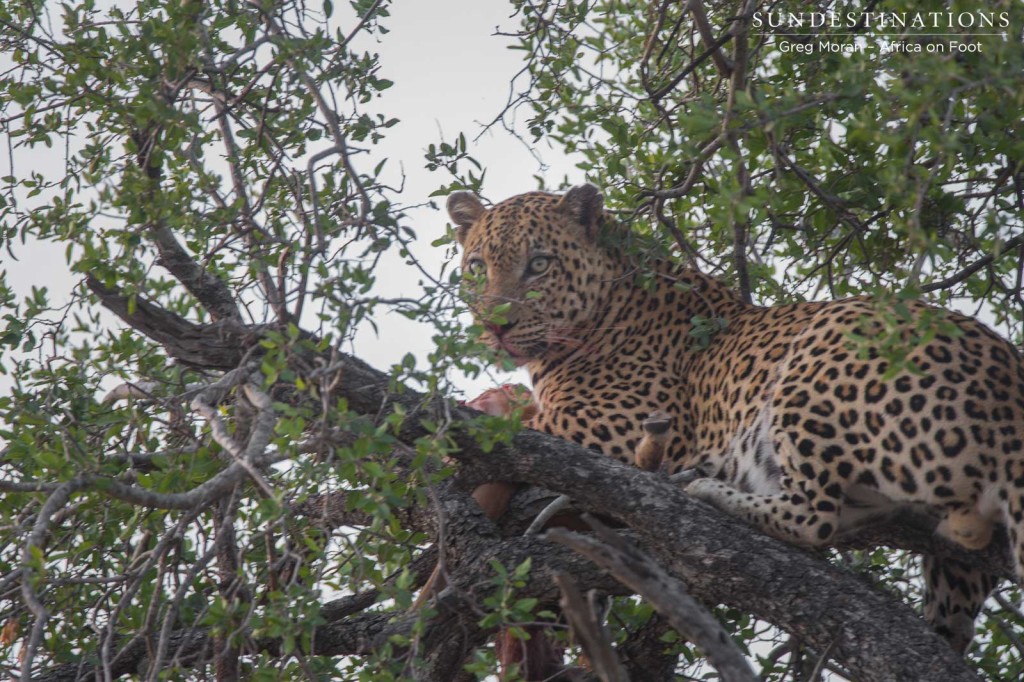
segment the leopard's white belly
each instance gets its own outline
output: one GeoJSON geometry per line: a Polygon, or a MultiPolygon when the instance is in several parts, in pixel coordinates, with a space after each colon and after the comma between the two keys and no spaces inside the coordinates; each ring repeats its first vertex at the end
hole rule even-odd
{"type": "Polygon", "coordinates": [[[771,406],[766,403],[762,408],[757,417],[749,427],[736,433],[719,458],[720,462],[712,462],[712,466],[719,464],[717,474],[739,490],[756,494],[773,495],[781,492],[779,481],[782,473],[777,452],[771,434],[771,406]]]}

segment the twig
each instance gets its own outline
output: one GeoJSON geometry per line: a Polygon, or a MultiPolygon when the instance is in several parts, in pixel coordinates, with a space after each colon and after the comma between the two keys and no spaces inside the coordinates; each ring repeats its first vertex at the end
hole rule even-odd
{"type": "Polygon", "coordinates": [[[228,168],[236,200],[241,203],[238,208],[245,224],[249,229],[241,233],[252,252],[251,262],[270,305],[281,322],[287,321],[287,315],[284,303],[284,293],[275,284],[266,265],[256,252],[261,248],[259,244],[266,231],[256,220],[245,181],[239,168],[241,155],[233,133],[227,107],[221,98],[213,97],[213,101],[226,154],[228,168]]]}
{"type": "Polygon", "coordinates": [[[344,47],[349,45],[357,33],[363,29],[368,22],[377,12],[383,0],[375,0],[371,6],[365,11],[360,19],[356,24],[349,32],[339,47],[344,47]]]}
{"type": "Polygon", "coordinates": [[[179,586],[164,615],[160,635],[157,641],[156,649],[150,663],[147,682],[158,682],[163,666],[163,662],[171,645],[171,641],[175,632],[171,627],[175,622],[185,595],[193,584],[197,575],[215,558],[217,551],[216,546],[207,551],[185,571],[179,586]]]}
{"type": "Polygon", "coordinates": [[[35,653],[41,643],[46,624],[50,615],[36,591],[33,584],[37,577],[32,567],[37,561],[42,563],[43,559],[34,555],[41,552],[53,515],[67,504],[73,494],[85,486],[79,478],[65,483],[52,492],[40,510],[23,550],[21,573],[21,587],[22,597],[26,605],[35,617],[30,635],[22,652],[21,680],[32,680],[32,665],[35,653]]]}
{"type": "Polygon", "coordinates": [[[733,38],[733,31],[731,27],[723,35],[716,39],[697,57],[693,60],[678,74],[667,84],[653,93],[649,95],[650,99],[655,102],[660,101],[701,64],[710,57],[723,45],[733,38]]]}
{"type": "Polygon", "coordinates": [[[684,469],[668,477],[670,482],[681,485],[687,485],[697,479],[702,473],[696,468],[684,469]]]}
{"type": "MultiPolygon", "coordinates": [[[[285,61],[298,77],[314,100],[332,136],[334,145],[327,153],[339,153],[344,168],[359,196],[360,212],[357,223],[364,225],[373,207],[369,195],[352,165],[346,137],[340,128],[338,114],[328,103],[314,79],[291,58],[286,58],[285,61]]],[[[277,38],[287,38],[287,34],[257,0],[249,0],[250,4],[260,12],[270,32],[277,38]]],[[[316,201],[314,201],[314,228],[318,236],[320,254],[326,253],[326,244],[320,231],[319,217],[316,212],[316,201]]],[[[363,25],[370,13],[377,10],[379,3],[375,3],[361,21],[359,26],[363,25]]]]}
{"type": "Polygon", "coordinates": [[[647,37],[645,42],[643,54],[640,60],[640,65],[639,72],[642,86],[647,93],[651,94],[651,88],[649,78],[649,65],[656,39],[665,21],[668,7],[671,3],[671,0],[663,0],[658,10],[657,17],[653,27],[647,37]]]}
{"type": "Polygon", "coordinates": [[[819,682],[821,675],[824,670],[827,663],[839,641],[841,637],[837,636],[829,646],[818,658],[813,669],[807,678],[808,682],[819,682]]]}
{"type": "Polygon", "coordinates": [[[690,267],[696,269],[699,254],[693,245],[686,238],[677,224],[666,215],[664,209],[665,200],[660,198],[655,198],[652,203],[652,209],[655,216],[659,223],[668,230],[686,258],[690,267]]]}
{"type": "Polygon", "coordinates": [[[550,503],[538,514],[524,533],[524,535],[529,536],[539,533],[544,527],[557,513],[570,506],[572,500],[566,495],[561,495],[550,503]]]}
{"type": "Polygon", "coordinates": [[[686,178],[681,185],[665,190],[657,190],[652,192],[653,196],[662,199],[669,199],[683,197],[689,193],[700,177],[700,173],[704,165],[711,156],[722,147],[726,140],[724,136],[720,134],[700,149],[696,158],[691,161],[691,165],[686,178]]]}

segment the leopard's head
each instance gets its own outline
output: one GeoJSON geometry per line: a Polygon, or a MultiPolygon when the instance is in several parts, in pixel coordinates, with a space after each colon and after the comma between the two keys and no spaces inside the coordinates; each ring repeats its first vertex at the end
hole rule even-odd
{"type": "Polygon", "coordinates": [[[482,339],[494,349],[503,349],[518,365],[580,347],[593,335],[608,309],[612,289],[623,276],[623,262],[598,242],[605,221],[602,195],[595,186],[587,184],[570,189],[564,196],[535,191],[512,197],[487,209],[476,195],[466,191],[450,194],[446,205],[463,251],[462,265],[465,288],[474,316],[485,329],[482,339]]]}

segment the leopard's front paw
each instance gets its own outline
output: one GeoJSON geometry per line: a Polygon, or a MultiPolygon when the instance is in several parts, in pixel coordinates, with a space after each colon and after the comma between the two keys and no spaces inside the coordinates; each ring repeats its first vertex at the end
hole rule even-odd
{"type": "Polygon", "coordinates": [[[688,485],[685,490],[688,495],[704,501],[724,511],[728,511],[731,506],[730,499],[737,494],[737,490],[717,479],[709,478],[699,478],[688,485]]]}
{"type": "Polygon", "coordinates": [[[693,467],[681,470],[670,476],[669,480],[674,483],[679,485],[682,489],[689,491],[689,487],[697,480],[714,475],[714,469],[706,462],[693,467]]]}

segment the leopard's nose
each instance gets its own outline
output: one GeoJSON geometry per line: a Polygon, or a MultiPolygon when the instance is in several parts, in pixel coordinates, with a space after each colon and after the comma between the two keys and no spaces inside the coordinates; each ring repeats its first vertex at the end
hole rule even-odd
{"type": "Polygon", "coordinates": [[[496,337],[500,338],[506,333],[515,325],[514,321],[510,322],[507,322],[503,324],[489,323],[485,323],[485,328],[496,337]]]}

